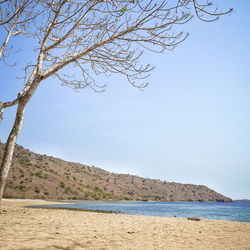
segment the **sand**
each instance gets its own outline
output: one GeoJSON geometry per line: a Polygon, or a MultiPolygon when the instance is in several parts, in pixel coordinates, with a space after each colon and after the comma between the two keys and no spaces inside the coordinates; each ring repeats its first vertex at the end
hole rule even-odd
{"type": "Polygon", "coordinates": [[[211,220],[191,221],[184,218],[169,218],[115,214],[109,214],[77,211],[28,208],[22,207],[28,205],[49,204],[50,202],[39,200],[4,200],[0,212],[0,249],[8,250],[9,249],[77,249],[150,249],[218,249],[250,249],[250,223],[231,222],[223,220],[211,220]]]}

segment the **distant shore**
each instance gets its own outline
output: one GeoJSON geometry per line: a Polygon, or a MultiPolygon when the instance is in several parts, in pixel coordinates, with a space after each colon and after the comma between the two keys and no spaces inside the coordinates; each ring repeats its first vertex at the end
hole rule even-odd
{"type": "Polygon", "coordinates": [[[234,200],[231,202],[250,202],[250,200],[248,199],[243,199],[239,200],[234,200]]]}
{"type": "Polygon", "coordinates": [[[250,249],[250,223],[234,222],[219,220],[208,220],[192,221],[181,218],[169,218],[115,214],[111,214],[88,212],[65,210],[24,208],[24,206],[54,204],[58,202],[49,202],[42,200],[24,200],[4,199],[0,211],[0,248],[5,250],[14,249],[192,249],[250,249]]]}

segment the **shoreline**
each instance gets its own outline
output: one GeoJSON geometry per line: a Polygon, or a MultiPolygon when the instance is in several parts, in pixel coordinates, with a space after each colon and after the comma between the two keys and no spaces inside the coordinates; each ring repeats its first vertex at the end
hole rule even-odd
{"type": "Polygon", "coordinates": [[[73,201],[63,200],[59,200],[59,203],[55,200],[46,200],[46,202],[52,202],[56,204],[50,205],[30,206],[35,208],[39,208],[67,209],[75,211],[97,212],[121,214],[134,215],[154,216],[158,217],[173,218],[171,217],[177,218],[200,217],[200,219],[215,220],[223,220],[250,223],[250,219],[249,214],[250,202],[247,206],[248,211],[242,211],[239,209],[244,209],[241,204],[237,206],[237,201],[235,207],[229,204],[229,210],[227,205],[220,202],[216,202],[216,206],[210,206],[211,202],[197,202],[193,203],[187,202],[154,202],[132,201],[108,201],[110,202],[102,201],[95,201],[77,200],[73,201]],[[164,211],[160,209],[162,204],[166,205],[164,211]],[[182,208],[178,207],[180,203],[182,208]],[[135,205],[137,209],[133,209],[135,205]],[[191,204],[191,211],[189,204],[191,204]],[[123,206],[128,203],[128,205],[123,206]]]}
{"type": "Polygon", "coordinates": [[[136,215],[114,214],[101,213],[56,209],[36,209],[24,207],[24,206],[58,204],[60,202],[56,201],[33,200],[3,199],[0,211],[0,249],[77,249],[186,249],[250,249],[250,223],[242,222],[234,222],[223,220],[211,220],[203,219],[199,221],[192,221],[185,218],[178,218],[136,215]]]}

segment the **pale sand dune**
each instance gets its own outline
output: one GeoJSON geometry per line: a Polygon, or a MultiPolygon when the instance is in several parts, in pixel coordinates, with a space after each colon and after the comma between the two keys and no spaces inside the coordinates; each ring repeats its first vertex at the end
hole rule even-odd
{"type": "Polygon", "coordinates": [[[15,249],[116,249],[189,249],[250,249],[250,223],[245,223],[209,220],[193,221],[177,218],[165,218],[157,217],[94,213],[77,211],[23,208],[24,205],[28,205],[49,204],[45,201],[23,200],[4,200],[0,212],[0,250],[15,249]]]}

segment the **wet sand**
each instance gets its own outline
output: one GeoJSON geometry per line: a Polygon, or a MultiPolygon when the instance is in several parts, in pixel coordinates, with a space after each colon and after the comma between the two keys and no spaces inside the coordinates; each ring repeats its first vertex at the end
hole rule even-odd
{"type": "Polygon", "coordinates": [[[235,222],[231,222],[223,220],[210,220],[192,221],[182,218],[167,218],[147,216],[142,216],[100,213],[65,210],[26,208],[23,206],[52,204],[53,203],[40,200],[9,200],[4,199],[0,211],[0,250],[17,249],[116,249],[202,249],[250,249],[250,223],[235,222]]]}

